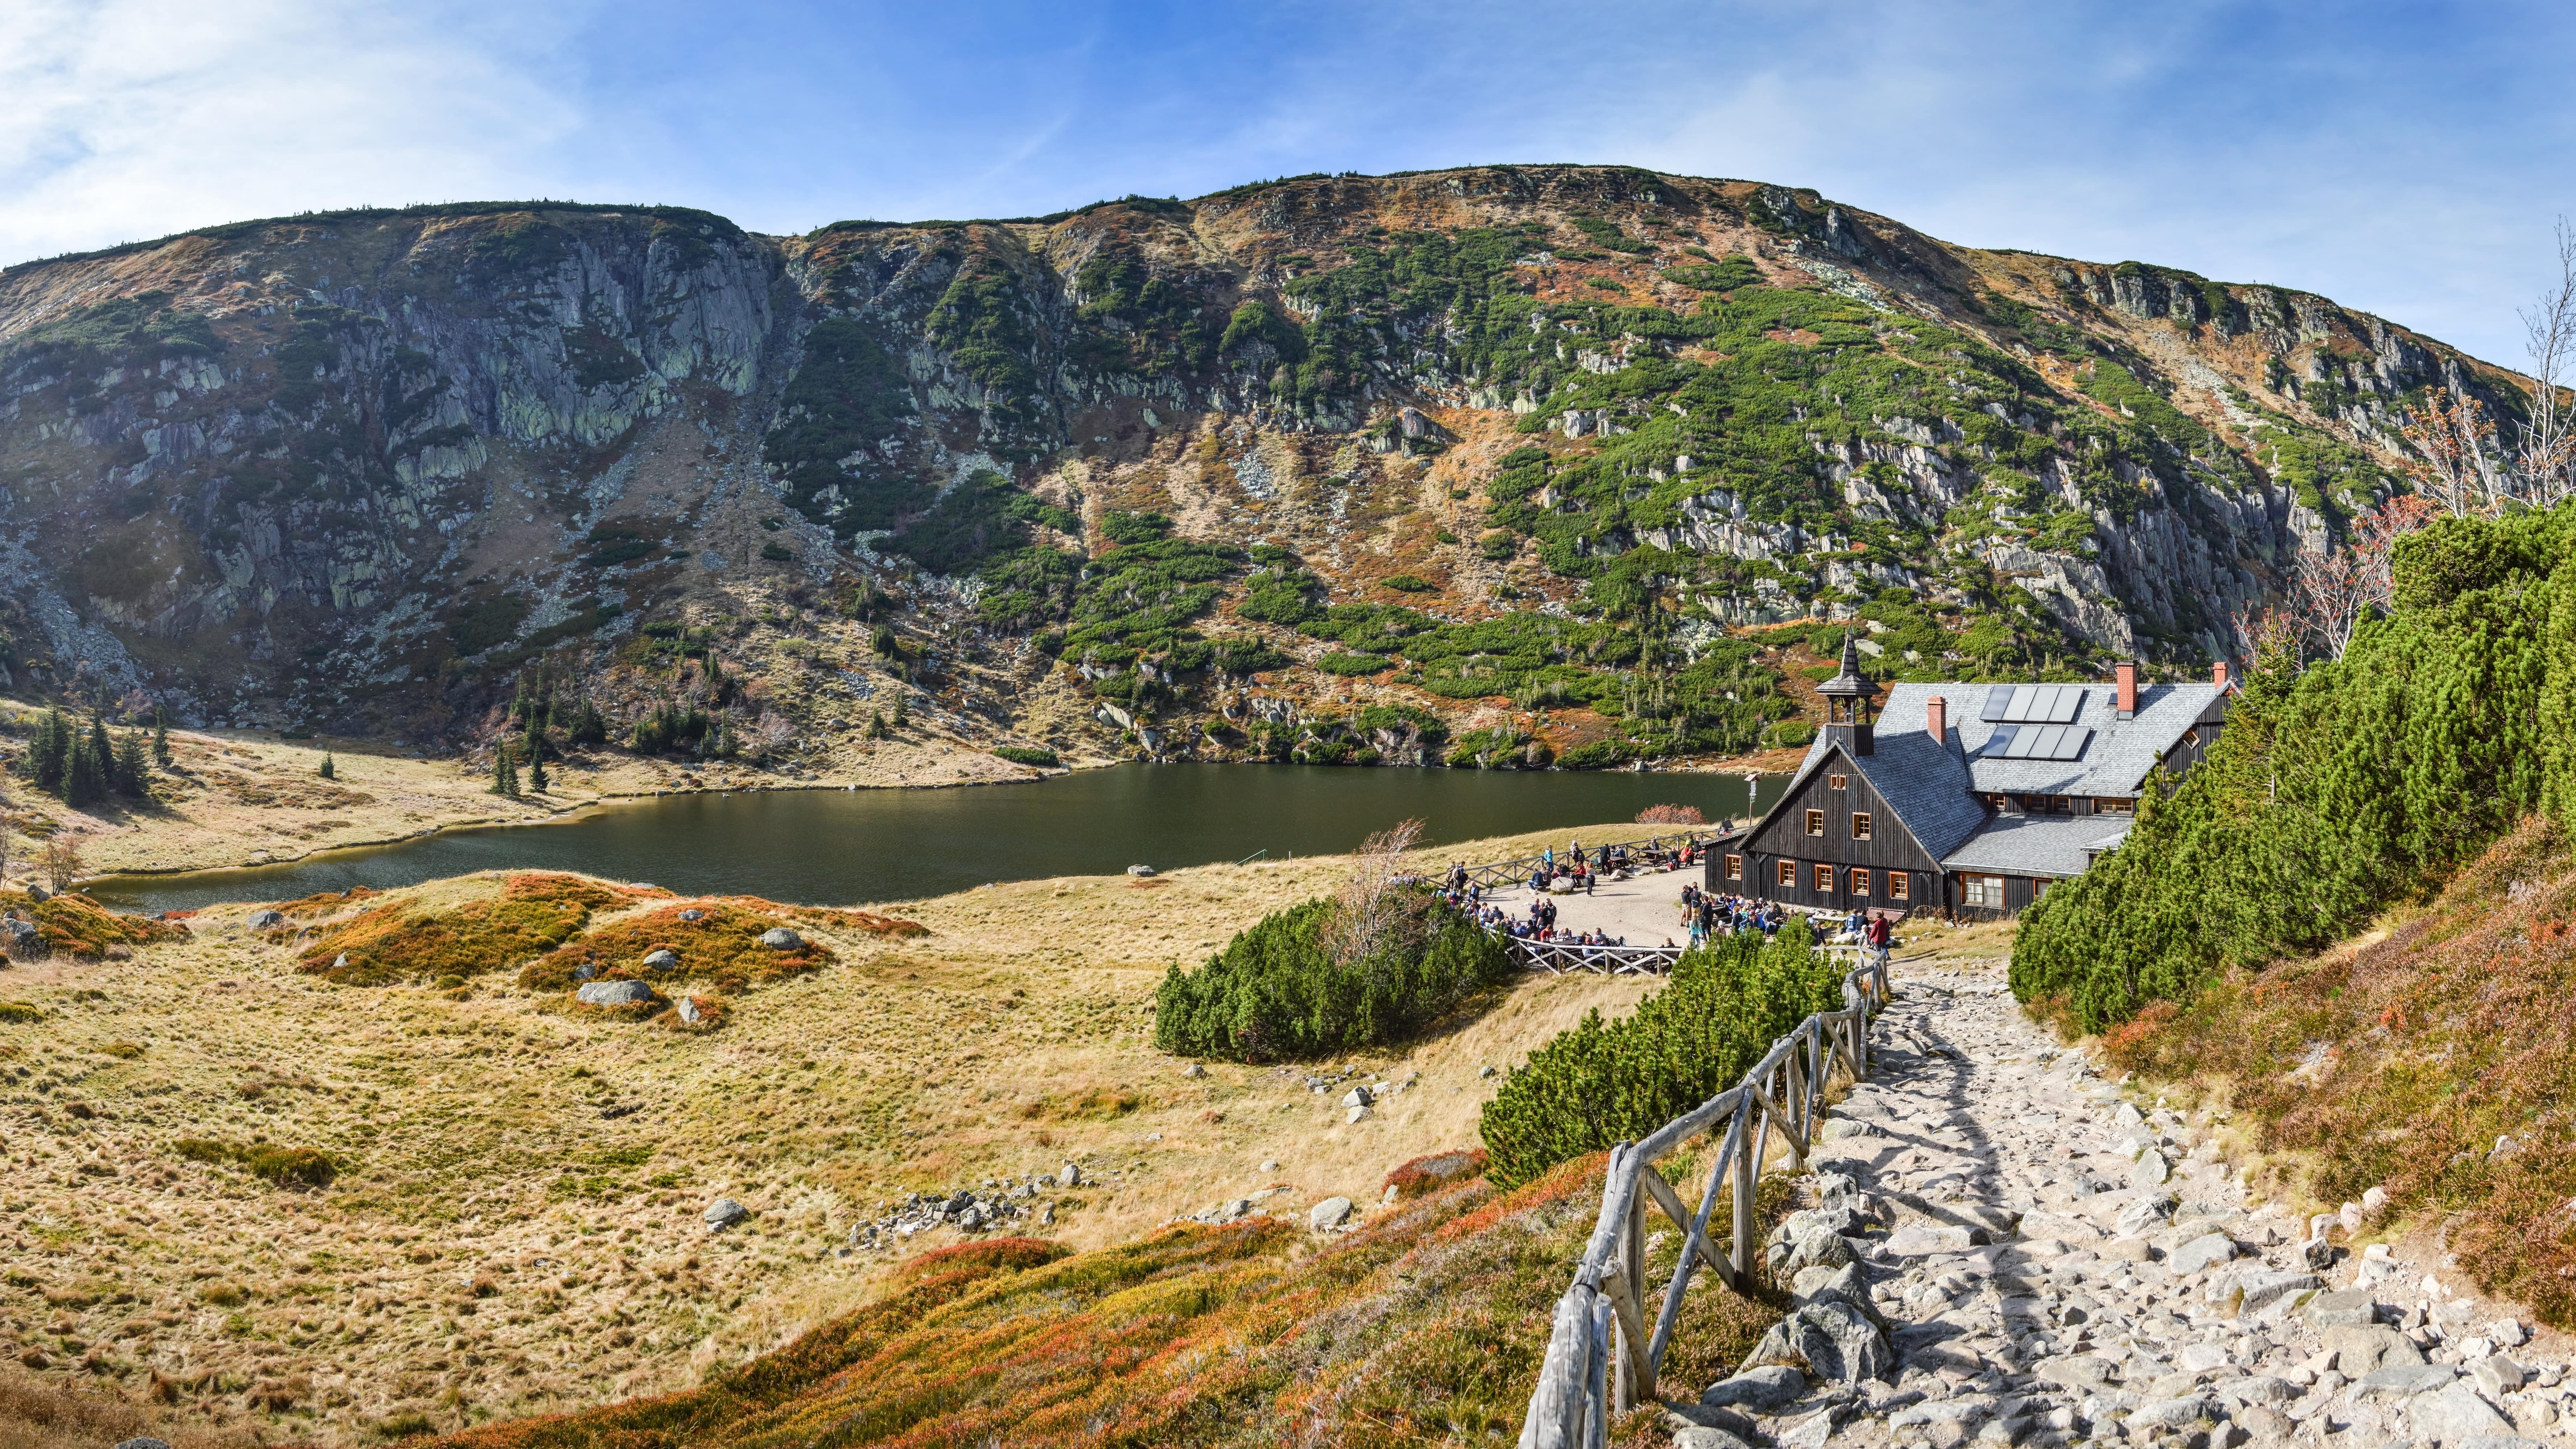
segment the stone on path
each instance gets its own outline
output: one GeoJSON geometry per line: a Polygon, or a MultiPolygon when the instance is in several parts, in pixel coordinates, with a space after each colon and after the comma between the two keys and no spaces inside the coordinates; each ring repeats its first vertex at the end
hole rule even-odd
{"type": "Polygon", "coordinates": [[[2196,1274],[2216,1265],[2233,1260],[2237,1254],[2235,1244],[2222,1233],[2210,1233],[2195,1238],[2172,1250],[2167,1257],[2168,1269],[2178,1275],[2196,1274]]]}
{"type": "Polygon", "coordinates": [[[2486,1436],[2512,1436],[2513,1426],[2470,1383],[2456,1381],[2409,1404],[2409,1414],[2419,1433],[2451,1446],[2486,1436]]]}
{"type": "Polygon", "coordinates": [[[2325,1348],[2335,1354],[2336,1368],[2350,1380],[2357,1380],[2388,1366],[2421,1366],[2425,1361],[2416,1344],[2390,1327],[2373,1324],[2351,1324],[2322,1329],[2319,1334],[2325,1348]]]}
{"type": "Polygon", "coordinates": [[[1758,1410],[1768,1410],[1793,1401],[1805,1394],[1808,1380],[1797,1368],[1785,1365],[1766,1365],[1748,1369],[1710,1386],[1701,1396],[1701,1403],[1713,1406],[1738,1406],[1758,1410]]]}
{"type": "Polygon", "coordinates": [[[1801,1306],[1772,1327],[1743,1366],[1746,1370],[1767,1365],[1801,1367],[1819,1379],[1847,1384],[1885,1377],[1894,1363],[1894,1353],[1885,1336],[1864,1316],[1844,1302],[1826,1301],[1801,1306]]]}

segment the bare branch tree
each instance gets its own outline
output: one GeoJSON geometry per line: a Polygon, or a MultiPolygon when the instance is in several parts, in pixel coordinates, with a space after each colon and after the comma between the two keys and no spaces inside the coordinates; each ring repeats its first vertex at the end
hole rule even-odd
{"type": "Polygon", "coordinates": [[[2419,495],[2454,517],[2491,513],[2500,501],[2501,482],[2492,459],[2498,448],[2494,427],[2477,398],[2453,395],[2447,388],[2431,388],[2423,410],[2406,416],[2401,432],[2416,453],[2405,465],[2419,495]]]}
{"type": "Polygon", "coordinates": [[[2525,326],[2527,355],[2534,387],[2527,420],[2518,427],[2520,438],[2515,462],[2522,499],[2532,507],[2547,508],[2576,495],[2576,400],[2569,397],[2565,380],[2576,367],[2576,230],[2563,215],[2556,224],[2555,237],[2559,276],[2520,317],[2525,326]]]}
{"type": "Polygon", "coordinates": [[[1348,966],[1367,959],[1395,944],[1420,918],[1402,870],[1403,857],[1416,846],[1424,830],[1424,821],[1412,818],[1387,831],[1369,835],[1357,855],[1352,873],[1337,893],[1337,905],[1323,931],[1324,944],[1337,964],[1348,966]]]}
{"type": "Polygon", "coordinates": [[[2323,658],[2341,659],[2361,621],[2393,604],[2392,552],[2397,539],[2424,526],[2441,510],[2437,504],[2417,496],[2402,496],[2354,519],[2349,547],[2302,551],[2293,572],[2289,605],[2296,630],[2314,642],[2323,658]]]}
{"type": "Polygon", "coordinates": [[[2248,662],[2249,668],[2259,670],[2286,656],[2294,669],[2304,664],[2301,627],[2292,611],[2284,607],[2248,605],[2236,610],[2230,619],[2230,628],[2236,650],[2248,662]]]}

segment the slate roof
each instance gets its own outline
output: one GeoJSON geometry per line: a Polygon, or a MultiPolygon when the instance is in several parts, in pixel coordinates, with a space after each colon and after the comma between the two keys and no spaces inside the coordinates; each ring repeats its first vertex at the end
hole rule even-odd
{"type": "Polygon", "coordinates": [[[2109,683],[2081,685],[2083,699],[2070,724],[2093,731],[2079,759],[2067,760],[1985,758],[1982,754],[2000,726],[1981,719],[1989,693],[2014,689],[2009,684],[1901,683],[1891,686],[1879,717],[1882,740],[1892,728],[1921,731],[1925,701],[1936,695],[1948,699],[1948,723],[1964,752],[1971,790],[1983,793],[2024,793],[2127,797],[2140,793],[2149,770],[2196,724],[2222,722],[2226,714],[2222,687],[2210,683],[2140,684],[2137,714],[2127,722],[2116,719],[2117,686],[2109,683]]]}
{"type": "Polygon", "coordinates": [[[2125,819],[2115,829],[2110,824],[2121,817],[2091,816],[2031,816],[1998,814],[1942,860],[1945,870],[1987,872],[2023,876],[2067,877],[2079,874],[2090,864],[2091,855],[2115,847],[2128,833],[2125,819]]]}
{"type": "MultiPolygon", "coordinates": [[[[1909,725],[1881,716],[1874,734],[1874,754],[1849,758],[1851,766],[1869,782],[1917,842],[1936,861],[1968,837],[1985,818],[1985,810],[1976,797],[1954,730],[1946,744],[1935,744],[1925,730],[1919,701],[1909,725]]],[[[1833,750],[1834,730],[1821,731],[1781,801],[1787,801],[1833,750]]]]}

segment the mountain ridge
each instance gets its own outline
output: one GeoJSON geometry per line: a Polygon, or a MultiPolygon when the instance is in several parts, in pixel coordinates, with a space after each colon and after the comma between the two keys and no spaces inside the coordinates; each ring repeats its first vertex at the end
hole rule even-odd
{"type": "Polygon", "coordinates": [[[1067,753],[1482,764],[1708,758],[1795,739],[1824,629],[1866,628],[1885,674],[2080,673],[2133,651],[2173,673],[2229,651],[2229,614],[2275,593],[2288,558],[2399,487],[2398,413],[2435,383],[2514,409],[2515,378],[2432,339],[2305,292],[1947,243],[1808,191],[1607,167],[1479,167],[1254,183],[1186,201],[1132,196],[1027,220],[839,224],[772,238],[687,207],[455,203],[244,222],[0,270],[0,476],[11,483],[0,565],[6,684],[127,711],[162,701],[187,722],[330,728],[469,750],[491,742],[490,703],[540,665],[628,722],[673,699],[729,725],[788,768],[844,768],[868,750],[859,726],[898,695],[939,739],[1067,753]]]}

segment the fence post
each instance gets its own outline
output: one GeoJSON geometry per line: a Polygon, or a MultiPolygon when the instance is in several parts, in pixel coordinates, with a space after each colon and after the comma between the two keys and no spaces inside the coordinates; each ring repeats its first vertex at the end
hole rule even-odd
{"type": "MultiPolygon", "coordinates": [[[[1642,1320],[1647,1299],[1644,1290],[1646,1278],[1645,1252],[1647,1193],[1640,1191],[1631,1197],[1624,1269],[1628,1281],[1630,1301],[1636,1305],[1642,1320]]],[[[1633,1356],[1636,1366],[1626,1408],[1633,1408],[1638,1400],[1655,1397],[1655,1366],[1649,1355],[1652,1340],[1634,1345],[1633,1356]]],[[[1640,1163],[1641,1174],[1651,1165],[1640,1163]]]]}
{"type": "MultiPolygon", "coordinates": [[[[1755,1249],[1755,1224],[1754,1203],[1759,1166],[1756,1156],[1751,1120],[1747,1117],[1743,1123],[1742,1146],[1733,1163],[1731,1246],[1731,1256],[1739,1276],[1749,1284],[1755,1249]]],[[[1737,1105],[1738,1114],[1748,1114],[1755,1110],[1752,1093],[1746,1093],[1737,1105]]]]}
{"type": "Polygon", "coordinates": [[[1611,1348],[1612,1335],[1617,1330],[1615,1313],[1606,1297],[1596,1297],[1592,1310],[1593,1329],[1586,1377],[1587,1391],[1583,1442],[1587,1449],[1607,1449],[1607,1424],[1609,1408],[1606,1378],[1615,1355],[1611,1348]]]}

